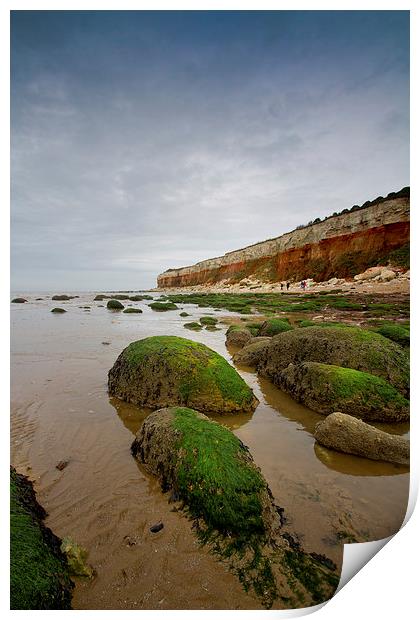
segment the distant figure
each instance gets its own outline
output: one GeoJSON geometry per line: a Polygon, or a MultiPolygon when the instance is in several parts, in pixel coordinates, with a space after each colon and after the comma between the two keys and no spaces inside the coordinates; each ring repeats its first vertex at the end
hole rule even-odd
{"type": "Polygon", "coordinates": [[[301,290],[304,290],[304,283],[303,279],[300,283],[300,286],[301,290]]]}
{"type": "Polygon", "coordinates": [[[283,291],[284,284],[282,282],[281,285],[281,291],[283,291]]]}
{"type": "Polygon", "coordinates": [[[288,281],[286,284],[286,288],[288,292],[290,286],[290,282],[288,281]]]}
{"type": "Polygon", "coordinates": [[[303,280],[303,290],[306,290],[307,286],[307,284],[306,280],[303,280]]]}

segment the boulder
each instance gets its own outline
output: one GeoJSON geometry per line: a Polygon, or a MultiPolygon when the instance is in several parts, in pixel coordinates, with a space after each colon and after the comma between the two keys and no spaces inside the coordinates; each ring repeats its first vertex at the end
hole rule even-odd
{"type": "Polygon", "coordinates": [[[409,465],[410,443],[408,439],[387,433],[349,415],[339,412],[335,412],[316,425],[314,436],[317,442],[329,448],[346,453],[364,457],[375,460],[381,460],[403,465],[409,465]]]}
{"type": "Polygon", "coordinates": [[[232,345],[240,347],[244,346],[248,343],[252,336],[250,330],[245,327],[238,325],[231,325],[228,329],[226,333],[226,346],[232,345]]]}
{"type": "Polygon", "coordinates": [[[66,310],[62,308],[58,307],[51,309],[52,314],[53,313],[58,313],[56,314],[65,313],[66,311],[66,310]]]}
{"type": "Polygon", "coordinates": [[[123,310],[123,313],[142,313],[142,310],[139,308],[130,307],[123,310]]]}
{"type": "Polygon", "coordinates": [[[95,296],[93,301],[103,301],[106,297],[107,299],[107,296],[103,294],[99,294],[95,296]]]}
{"type": "Polygon", "coordinates": [[[164,407],[174,405],[192,407],[204,412],[226,413],[253,412],[258,403],[252,391],[238,373],[222,356],[200,343],[174,336],[154,336],[131,343],[120,355],[109,373],[108,385],[110,394],[140,406],[151,407],[164,407]]]}
{"type": "Polygon", "coordinates": [[[375,277],[380,275],[382,270],[384,270],[384,266],[378,266],[376,267],[372,267],[366,270],[362,273],[358,274],[354,276],[354,280],[359,281],[369,280],[375,278],[375,277]]]}
{"type": "Polygon", "coordinates": [[[52,300],[64,301],[73,299],[74,298],[73,296],[69,296],[65,294],[61,294],[63,295],[56,295],[52,296],[52,300]]]}
{"type": "Polygon", "coordinates": [[[258,336],[266,336],[270,337],[286,331],[289,331],[293,329],[288,322],[287,319],[280,319],[272,318],[274,319],[269,319],[263,323],[258,332],[258,336]]]}
{"type": "Polygon", "coordinates": [[[18,297],[19,298],[16,298],[12,299],[11,303],[26,303],[28,301],[27,299],[18,297]]]}
{"type": "Polygon", "coordinates": [[[210,325],[215,326],[217,323],[217,318],[210,316],[203,316],[205,317],[201,317],[199,320],[202,325],[210,325]]]}
{"type": "Polygon", "coordinates": [[[388,281],[392,280],[396,278],[396,273],[393,271],[389,269],[383,269],[377,277],[378,281],[388,281]]]}
{"type": "Polygon", "coordinates": [[[66,558],[60,550],[61,541],[44,523],[46,512],[38,502],[31,482],[24,476],[17,473],[15,469],[11,467],[10,472],[10,608],[20,610],[71,609],[71,598],[74,585],[70,578],[66,558]]]}
{"type": "Polygon", "coordinates": [[[257,367],[259,373],[271,379],[276,383],[278,374],[290,364],[297,364],[309,361],[335,365],[362,371],[381,377],[391,384],[404,395],[408,395],[409,385],[409,357],[406,350],[382,335],[356,327],[324,327],[313,326],[302,329],[296,329],[279,334],[273,337],[257,367]]]}
{"type": "Polygon", "coordinates": [[[291,364],[276,376],[276,385],[291,395],[294,399],[320,414],[328,415],[335,410],[366,420],[385,422],[406,422],[409,418],[409,402],[392,386],[381,378],[365,372],[358,371],[353,369],[313,362],[308,362],[299,364],[291,364]]]}
{"type": "Polygon", "coordinates": [[[257,342],[250,343],[244,346],[244,347],[234,354],[233,359],[235,363],[250,366],[255,366],[259,363],[262,358],[265,351],[271,339],[268,337],[266,338],[258,338],[257,342]]]}
{"type": "Polygon", "coordinates": [[[132,445],[132,453],[149,471],[160,479],[163,491],[171,491],[171,497],[178,497],[194,521],[194,530],[201,543],[207,543],[211,549],[240,579],[246,591],[253,588],[257,597],[266,608],[270,608],[277,599],[281,607],[309,606],[330,599],[338,583],[335,565],[327,558],[305,552],[294,535],[283,531],[283,510],[274,504],[272,493],[247,448],[230,430],[189,408],[172,407],[155,411],[145,419],[132,445]]]}
{"type": "Polygon", "coordinates": [[[175,303],[171,302],[154,302],[148,305],[152,310],[156,311],[160,311],[160,312],[172,310],[177,310],[178,308],[175,303]]]}
{"type": "Polygon", "coordinates": [[[201,331],[203,327],[200,323],[194,322],[188,322],[188,323],[183,324],[184,328],[189,329],[195,331],[201,331]]]}
{"type": "Polygon", "coordinates": [[[120,310],[124,309],[124,305],[119,301],[115,299],[110,299],[107,303],[107,308],[111,310],[120,310]]]}

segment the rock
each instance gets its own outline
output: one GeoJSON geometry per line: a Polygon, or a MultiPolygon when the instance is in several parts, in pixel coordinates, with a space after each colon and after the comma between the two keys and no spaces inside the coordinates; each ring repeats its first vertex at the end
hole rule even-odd
{"type": "Polygon", "coordinates": [[[282,320],[280,319],[269,319],[263,323],[261,327],[258,332],[258,336],[273,336],[283,332],[292,330],[293,329],[288,322],[287,319],[282,320]]]}
{"type": "Polygon", "coordinates": [[[246,328],[239,325],[231,325],[228,329],[226,333],[226,346],[233,345],[242,347],[248,343],[252,336],[250,330],[246,328]]]}
{"type": "Polygon", "coordinates": [[[403,465],[409,465],[410,443],[408,439],[387,433],[349,415],[339,412],[335,412],[316,425],[314,436],[317,441],[324,446],[342,452],[364,457],[375,460],[381,460],[403,465]]]}
{"type": "Polygon", "coordinates": [[[62,294],[64,295],[56,295],[52,296],[52,300],[64,301],[73,299],[75,297],[62,294]]]}
{"type": "Polygon", "coordinates": [[[181,312],[180,315],[181,317],[185,317],[190,316],[187,312],[181,312]]]}
{"type": "Polygon", "coordinates": [[[99,294],[95,296],[94,301],[103,301],[106,297],[107,299],[107,296],[103,294],[99,294]]]}
{"type": "Polygon", "coordinates": [[[142,310],[139,308],[130,307],[123,310],[123,313],[142,313],[142,310]]]}
{"type": "Polygon", "coordinates": [[[288,393],[296,400],[304,404],[311,409],[324,415],[328,415],[337,409],[347,414],[367,420],[386,422],[401,422],[409,420],[409,402],[392,386],[384,380],[371,374],[333,365],[311,362],[296,364],[291,364],[277,375],[276,385],[288,393]]]}
{"type": "Polygon", "coordinates": [[[52,314],[53,313],[63,313],[68,312],[65,309],[58,307],[51,309],[52,314]]]}
{"type": "Polygon", "coordinates": [[[70,578],[66,558],[60,550],[61,540],[48,528],[44,524],[46,513],[37,501],[32,484],[26,477],[17,473],[15,469],[11,467],[10,475],[10,608],[20,610],[71,609],[71,598],[74,585],[70,578]]]}
{"type": "Polygon", "coordinates": [[[262,342],[266,343],[271,342],[271,337],[265,336],[255,336],[251,338],[247,344],[247,346],[258,342],[262,342]]]}
{"type": "Polygon", "coordinates": [[[153,533],[156,533],[160,531],[164,528],[164,524],[161,522],[155,524],[150,527],[150,531],[153,533]]]}
{"type": "Polygon", "coordinates": [[[338,284],[339,280],[338,278],[334,277],[330,279],[329,278],[328,283],[329,285],[333,285],[334,286],[338,284]]]}
{"type": "Polygon", "coordinates": [[[113,299],[121,301],[128,300],[130,299],[129,295],[125,294],[115,294],[110,296],[112,300],[113,299]]]}
{"type": "Polygon", "coordinates": [[[195,331],[201,331],[203,326],[199,323],[195,322],[189,322],[184,324],[184,328],[189,329],[195,331]]]}
{"type": "Polygon", "coordinates": [[[232,366],[221,356],[204,345],[190,340],[174,336],[155,336],[131,343],[120,355],[108,375],[108,385],[110,394],[140,406],[151,407],[164,407],[174,405],[193,407],[203,412],[226,413],[253,412],[258,403],[252,391],[232,366]]]}
{"type": "Polygon", "coordinates": [[[263,605],[269,609],[277,598],[292,607],[309,606],[330,598],[338,582],[338,576],[327,566],[303,550],[293,536],[284,534],[282,509],[274,504],[272,493],[247,448],[229,429],[211,420],[201,413],[188,408],[172,407],[153,412],[145,419],[132,445],[132,453],[149,471],[160,479],[163,491],[171,491],[170,501],[173,496],[182,501],[194,522],[194,530],[200,541],[207,542],[211,549],[241,580],[246,590],[252,588],[263,605]]]}
{"type": "Polygon", "coordinates": [[[18,297],[19,298],[16,298],[12,299],[11,303],[26,303],[28,301],[27,299],[18,297]]]}
{"type": "Polygon", "coordinates": [[[66,468],[69,463],[69,460],[61,460],[57,463],[56,468],[60,471],[61,471],[66,468]]]}
{"type": "Polygon", "coordinates": [[[94,569],[86,562],[87,556],[87,551],[68,537],[65,537],[62,542],[60,549],[66,555],[71,574],[78,576],[92,578],[94,575],[94,569]]]}
{"type": "Polygon", "coordinates": [[[102,344],[105,345],[110,345],[111,343],[107,341],[103,341],[102,344]]]}
{"type": "Polygon", "coordinates": [[[213,317],[209,316],[204,316],[206,317],[201,317],[199,320],[202,325],[210,325],[215,326],[217,323],[217,319],[213,317]]]}
{"type": "Polygon", "coordinates": [[[374,331],[395,342],[396,342],[402,346],[409,347],[410,345],[410,330],[401,325],[395,324],[386,324],[388,325],[383,325],[375,329],[374,331]]]}
{"type": "Polygon", "coordinates": [[[111,310],[120,310],[124,309],[124,308],[123,304],[119,301],[115,299],[110,299],[107,303],[107,308],[111,310]]]}
{"type": "Polygon", "coordinates": [[[250,343],[246,345],[240,350],[234,354],[233,359],[235,363],[250,366],[256,366],[260,362],[267,347],[271,339],[269,338],[264,338],[256,342],[250,343]]]}
{"type": "Polygon", "coordinates": [[[138,301],[149,300],[153,300],[153,297],[150,295],[133,295],[135,296],[131,296],[128,298],[132,301],[138,301]]]}
{"type": "Polygon", "coordinates": [[[372,267],[366,270],[362,273],[358,274],[354,276],[354,280],[359,281],[369,280],[375,278],[375,277],[380,275],[381,271],[385,268],[382,266],[378,266],[376,267],[372,267]]]}
{"type": "Polygon", "coordinates": [[[382,281],[388,281],[392,280],[396,278],[396,273],[393,271],[389,269],[383,269],[380,274],[379,276],[379,280],[382,281]]]}
{"type": "Polygon", "coordinates": [[[175,303],[171,302],[154,302],[150,304],[149,305],[149,306],[152,310],[157,311],[162,311],[160,312],[179,309],[178,308],[175,303]]]}
{"type": "Polygon", "coordinates": [[[407,351],[395,343],[379,334],[356,327],[325,327],[311,326],[282,333],[273,337],[257,367],[258,372],[264,376],[271,378],[275,384],[278,380],[278,376],[290,363],[294,364],[309,361],[335,365],[362,371],[381,377],[387,381],[404,395],[408,395],[409,385],[409,357],[407,351]]]}

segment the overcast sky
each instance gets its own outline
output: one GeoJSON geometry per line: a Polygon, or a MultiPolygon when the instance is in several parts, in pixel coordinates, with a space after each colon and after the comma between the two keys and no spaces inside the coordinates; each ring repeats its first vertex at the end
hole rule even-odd
{"type": "Polygon", "coordinates": [[[140,288],[155,286],[156,275],[167,268],[188,265],[288,231],[300,224],[409,185],[409,13],[401,11],[356,12],[106,12],[19,12],[12,15],[12,286],[14,290],[86,290],[140,288]]]}

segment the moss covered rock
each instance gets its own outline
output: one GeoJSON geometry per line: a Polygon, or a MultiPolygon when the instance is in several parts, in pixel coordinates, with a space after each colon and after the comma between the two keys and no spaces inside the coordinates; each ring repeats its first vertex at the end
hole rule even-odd
{"type": "Polygon", "coordinates": [[[282,607],[305,607],[331,598],[338,581],[334,565],[332,570],[302,549],[294,537],[283,532],[282,510],[274,504],[272,493],[246,447],[232,432],[198,412],[187,408],[173,407],[156,411],[148,416],[140,429],[132,446],[132,453],[150,472],[159,477],[164,491],[173,491],[172,496],[177,496],[194,519],[194,530],[202,543],[210,545],[213,552],[224,560],[240,580],[246,590],[253,589],[263,605],[269,609],[277,599],[282,607]]]}
{"type": "Polygon", "coordinates": [[[103,294],[99,294],[94,297],[94,301],[103,301],[106,297],[107,299],[107,296],[103,294]]]}
{"type": "Polygon", "coordinates": [[[246,365],[255,367],[263,358],[265,351],[269,344],[271,338],[267,337],[263,337],[259,338],[254,338],[250,340],[258,340],[255,342],[251,342],[243,347],[243,348],[234,354],[233,359],[235,363],[246,365]]]}
{"type": "Polygon", "coordinates": [[[205,317],[201,317],[199,320],[202,325],[209,326],[207,325],[215,326],[217,323],[217,319],[213,317],[209,316],[203,316],[205,317]]]}
{"type": "Polygon", "coordinates": [[[226,345],[228,346],[232,345],[242,347],[246,345],[252,337],[252,335],[249,329],[240,325],[231,325],[228,329],[226,333],[226,345]]]}
{"type": "Polygon", "coordinates": [[[283,320],[274,318],[268,320],[263,323],[258,331],[258,336],[268,336],[270,337],[286,331],[289,331],[293,329],[287,321],[288,320],[283,320]]]}
{"type": "Polygon", "coordinates": [[[28,479],[11,468],[10,473],[10,506],[11,510],[10,531],[10,579],[11,609],[71,609],[71,596],[73,584],[69,576],[69,571],[66,558],[60,550],[60,541],[43,522],[46,516],[44,509],[38,504],[32,485],[28,479]]]}
{"type": "Polygon", "coordinates": [[[316,425],[314,435],[316,440],[325,447],[346,453],[364,457],[375,460],[381,460],[403,465],[409,465],[410,447],[409,440],[399,436],[389,434],[353,417],[340,412],[334,412],[321,422],[316,425]]]}
{"type": "Polygon", "coordinates": [[[130,307],[123,310],[123,313],[142,313],[142,310],[140,308],[136,308],[130,307]]]}
{"type": "Polygon", "coordinates": [[[186,317],[190,316],[188,313],[183,311],[183,312],[180,313],[181,318],[182,317],[186,317]]]}
{"type": "Polygon", "coordinates": [[[189,322],[184,324],[184,328],[189,329],[195,331],[201,331],[203,327],[200,323],[194,322],[189,322]]]}
{"type": "Polygon", "coordinates": [[[124,305],[119,301],[115,299],[110,299],[107,303],[107,308],[111,310],[122,310],[124,309],[124,305]]]}
{"type": "Polygon", "coordinates": [[[65,309],[58,307],[51,309],[52,314],[53,313],[54,313],[58,314],[68,312],[65,309]]]}
{"type": "Polygon", "coordinates": [[[11,303],[26,303],[27,301],[27,299],[18,297],[19,298],[15,298],[11,300],[11,303]]]}
{"type": "Polygon", "coordinates": [[[326,415],[338,410],[358,418],[375,421],[390,422],[400,422],[409,420],[409,402],[391,385],[383,379],[368,373],[359,371],[353,369],[313,362],[307,362],[295,365],[291,364],[276,376],[276,385],[288,393],[299,402],[319,413],[326,415]]]}
{"type": "Polygon", "coordinates": [[[174,336],[154,336],[131,343],[120,355],[109,373],[108,385],[110,393],[124,400],[141,406],[152,407],[162,407],[174,405],[193,407],[201,411],[220,413],[252,412],[258,403],[252,391],[231,365],[221,356],[204,345],[190,340],[174,336]]]}
{"type": "Polygon", "coordinates": [[[354,327],[309,327],[286,332],[273,337],[263,359],[258,365],[258,372],[270,378],[276,383],[278,374],[290,364],[298,364],[302,362],[311,361],[335,365],[362,371],[381,377],[390,383],[404,395],[408,395],[409,383],[409,358],[407,352],[398,345],[383,336],[370,331],[354,327]]]}
{"type": "Polygon", "coordinates": [[[410,347],[410,331],[406,328],[397,324],[389,324],[387,325],[383,325],[375,329],[375,332],[380,334],[389,339],[405,347],[410,347]]]}
{"type": "Polygon", "coordinates": [[[60,301],[64,301],[73,299],[75,297],[64,294],[60,294],[62,295],[56,295],[52,296],[52,300],[60,301]]]}
{"type": "Polygon", "coordinates": [[[159,311],[163,312],[164,311],[177,310],[178,308],[175,303],[169,302],[162,302],[159,301],[149,304],[150,309],[151,308],[155,311],[159,311]]]}
{"type": "Polygon", "coordinates": [[[140,295],[134,295],[129,297],[130,300],[132,301],[136,301],[149,300],[153,300],[153,298],[151,295],[147,295],[147,294],[142,295],[138,294],[140,295]]]}

